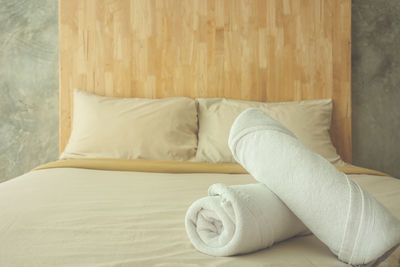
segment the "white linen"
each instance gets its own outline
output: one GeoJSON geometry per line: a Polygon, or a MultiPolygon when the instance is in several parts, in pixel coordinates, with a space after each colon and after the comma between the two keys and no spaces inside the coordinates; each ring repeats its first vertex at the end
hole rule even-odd
{"type": "MultiPolygon", "coordinates": [[[[97,266],[101,267],[162,266],[215,266],[240,267],[244,266],[321,267],[351,267],[347,264],[342,262],[319,240],[313,235],[294,237],[289,240],[275,244],[270,248],[239,256],[225,257],[214,257],[201,253],[193,247],[186,234],[184,220],[187,209],[193,201],[204,196],[210,184],[219,183],[230,185],[255,183],[254,178],[247,174],[224,174],[206,173],[184,174],[152,173],[121,171],[106,171],[71,168],[56,168],[30,172],[16,178],[0,184],[0,267],[28,267],[37,266],[44,267],[97,266]]],[[[400,180],[385,176],[365,175],[349,175],[354,180],[375,197],[400,219],[400,180]]],[[[391,262],[398,263],[400,252],[398,248],[397,258],[392,254],[391,262]]],[[[397,266],[391,264],[383,266],[397,266]]]]}
{"type": "Polygon", "coordinates": [[[307,230],[303,223],[263,184],[254,184],[227,186],[223,184],[213,184],[208,191],[208,196],[195,201],[188,209],[185,220],[186,231],[194,247],[203,253],[214,256],[228,256],[252,252],[269,247],[275,243],[289,238],[299,234],[307,232],[307,230]]]}
{"type": "Polygon", "coordinates": [[[258,109],[248,109],[239,115],[232,127],[229,139],[229,145],[236,160],[257,180],[265,184],[302,220],[305,225],[343,261],[352,264],[364,264],[375,260],[400,242],[400,222],[385,208],[357,184],[349,179],[346,175],[339,171],[325,159],[311,151],[298,141],[290,131],[258,109]]]}

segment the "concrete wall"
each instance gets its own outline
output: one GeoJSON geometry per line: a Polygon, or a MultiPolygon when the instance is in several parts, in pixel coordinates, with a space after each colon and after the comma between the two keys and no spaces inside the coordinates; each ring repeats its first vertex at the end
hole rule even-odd
{"type": "Polygon", "coordinates": [[[354,0],[352,6],[352,77],[353,137],[353,164],[380,170],[400,178],[400,1],[396,0],[354,0]]]}
{"type": "MultiPolygon", "coordinates": [[[[57,0],[0,0],[0,182],[21,174],[42,163],[56,159],[58,151],[58,47],[57,0]]],[[[353,160],[355,164],[384,171],[400,178],[400,51],[400,0],[354,0],[352,16],[353,34],[352,39],[353,47],[352,51],[353,127],[353,160]]]]}
{"type": "Polygon", "coordinates": [[[14,177],[21,174],[42,163],[56,159],[58,151],[58,6],[57,0],[0,0],[0,181],[14,177]]]}

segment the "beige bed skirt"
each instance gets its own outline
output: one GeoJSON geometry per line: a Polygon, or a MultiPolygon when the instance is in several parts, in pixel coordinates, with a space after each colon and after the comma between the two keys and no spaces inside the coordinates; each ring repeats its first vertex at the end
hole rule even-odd
{"type": "MultiPolygon", "coordinates": [[[[249,173],[239,164],[227,163],[190,162],[172,161],[147,160],[145,159],[106,159],[87,158],[83,159],[69,159],[50,162],[35,168],[34,170],[37,170],[53,168],[78,168],[102,170],[129,171],[162,173],[215,173],[238,174],[245,174],[249,173]]],[[[368,174],[373,175],[388,176],[386,173],[351,165],[334,165],[337,169],[347,174],[368,174]]]]}

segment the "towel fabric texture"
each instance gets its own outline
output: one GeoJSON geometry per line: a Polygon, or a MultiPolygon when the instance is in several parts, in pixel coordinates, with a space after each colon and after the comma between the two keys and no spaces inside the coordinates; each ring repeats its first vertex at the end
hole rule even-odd
{"type": "Polygon", "coordinates": [[[253,184],[229,186],[221,184],[213,184],[208,191],[208,196],[195,201],[190,207],[187,212],[185,221],[187,234],[195,248],[206,254],[214,256],[228,256],[246,253],[256,251],[268,247],[277,242],[287,239],[296,235],[308,233],[307,229],[304,225],[285,205],[282,201],[263,184],[253,184]]]}
{"type": "MultiPolygon", "coordinates": [[[[314,234],[341,260],[351,264],[366,264],[380,257],[400,242],[400,222],[385,208],[381,204],[343,173],[339,171],[325,159],[309,150],[287,129],[278,122],[268,116],[258,109],[249,109],[239,114],[232,127],[229,138],[229,146],[236,160],[258,181],[266,185],[307,227],[314,234]]],[[[279,218],[273,217],[269,221],[275,220],[279,222],[279,218]]],[[[262,205],[258,205],[262,211],[262,205]]]]}

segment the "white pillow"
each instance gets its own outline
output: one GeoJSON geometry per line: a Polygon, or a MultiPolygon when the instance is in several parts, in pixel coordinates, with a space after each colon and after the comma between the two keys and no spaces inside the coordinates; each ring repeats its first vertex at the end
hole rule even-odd
{"type": "Polygon", "coordinates": [[[332,99],[327,99],[277,103],[268,103],[236,100],[221,98],[197,98],[199,122],[198,147],[195,161],[214,162],[235,162],[228,146],[228,138],[230,129],[235,118],[243,111],[248,108],[259,108],[272,117],[280,122],[294,133],[300,141],[313,151],[321,155],[334,164],[344,164],[331,141],[329,133],[332,113],[332,99]]]}
{"type": "Polygon", "coordinates": [[[84,91],[74,90],[74,101],[72,131],[68,144],[60,157],[61,159],[74,158],[116,158],[133,159],[140,158],[158,160],[176,160],[185,161],[191,159],[195,156],[197,144],[197,113],[194,99],[184,97],[157,99],[131,98],[118,98],[99,96],[84,91]]]}

